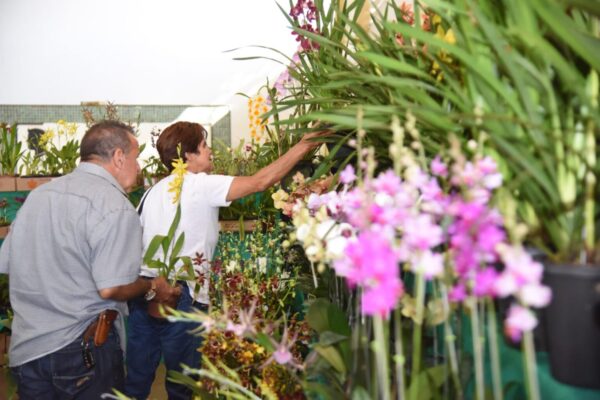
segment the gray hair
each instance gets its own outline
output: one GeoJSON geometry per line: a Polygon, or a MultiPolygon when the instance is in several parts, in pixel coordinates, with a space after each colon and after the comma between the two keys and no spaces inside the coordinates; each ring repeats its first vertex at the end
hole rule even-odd
{"type": "Polygon", "coordinates": [[[81,161],[88,161],[94,158],[99,158],[103,161],[109,161],[112,157],[117,149],[121,149],[124,153],[128,153],[131,149],[131,140],[130,135],[134,134],[133,130],[130,126],[118,121],[107,120],[98,123],[89,128],[82,139],[80,150],[81,161]]]}

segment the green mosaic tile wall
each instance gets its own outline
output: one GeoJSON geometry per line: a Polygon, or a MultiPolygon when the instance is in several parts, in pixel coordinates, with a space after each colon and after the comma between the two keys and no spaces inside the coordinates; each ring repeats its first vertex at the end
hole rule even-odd
{"type": "MultiPolygon", "coordinates": [[[[84,122],[83,118],[81,105],[4,105],[0,104],[0,121],[9,123],[30,124],[39,124],[45,122],[53,122],[57,120],[62,119],[72,122],[84,122]]],[[[136,122],[137,121],[150,123],[155,122],[167,122],[176,119],[189,105],[116,105],[120,119],[124,121],[136,122]]],[[[104,110],[104,106],[86,106],[93,111],[95,117],[101,117],[104,110]]]]}
{"type": "MultiPolygon", "coordinates": [[[[56,121],[62,119],[71,122],[84,123],[82,111],[84,106],[78,105],[8,105],[0,104],[0,122],[33,125],[56,121]]],[[[185,105],[116,105],[120,120],[132,123],[163,123],[173,121],[186,109],[191,106],[185,105]]],[[[228,112],[224,117],[212,125],[212,135],[231,146],[231,116],[228,112]]],[[[101,120],[105,114],[105,106],[93,106],[85,105],[87,109],[91,110],[96,120],[101,120]]],[[[223,106],[201,106],[206,108],[223,106]]]]}

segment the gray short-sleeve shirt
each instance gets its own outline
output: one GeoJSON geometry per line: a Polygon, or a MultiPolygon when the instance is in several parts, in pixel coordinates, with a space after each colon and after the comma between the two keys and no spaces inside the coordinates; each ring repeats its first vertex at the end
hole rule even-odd
{"type": "Polygon", "coordinates": [[[82,162],[74,172],[44,185],[31,192],[12,225],[10,232],[0,250],[0,273],[9,273],[10,299],[14,311],[13,330],[9,354],[10,366],[17,366],[58,350],[76,339],[102,310],[112,308],[126,314],[126,303],[101,299],[98,290],[132,283],[138,276],[142,257],[141,228],[138,215],[114,177],[98,165],[82,162]]]}

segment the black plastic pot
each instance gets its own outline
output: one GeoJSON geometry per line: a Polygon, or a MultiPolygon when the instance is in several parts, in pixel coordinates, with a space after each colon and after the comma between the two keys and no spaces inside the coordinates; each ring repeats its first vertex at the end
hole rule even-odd
{"type": "Polygon", "coordinates": [[[333,173],[337,173],[338,170],[346,160],[350,165],[356,165],[357,159],[355,154],[356,150],[352,147],[346,144],[342,144],[341,146],[336,149],[337,143],[329,142],[325,144],[329,152],[335,154],[332,154],[332,160],[333,162],[331,170],[333,173]]]}
{"type": "Polygon", "coordinates": [[[300,160],[280,182],[281,186],[284,190],[289,192],[291,189],[293,181],[293,177],[296,173],[300,172],[307,179],[311,177],[315,170],[315,166],[312,161],[306,160],[300,160]]]}
{"type": "Polygon", "coordinates": [[[552,301],[546,310],[546,323],[551,372],[555,379],[566,384],[590,388],[600,389],[600,266],[591,267],[567,265],[558,265],[546,263],[544,277],[545,283],[551,287],[553,294],[552,301]]]}

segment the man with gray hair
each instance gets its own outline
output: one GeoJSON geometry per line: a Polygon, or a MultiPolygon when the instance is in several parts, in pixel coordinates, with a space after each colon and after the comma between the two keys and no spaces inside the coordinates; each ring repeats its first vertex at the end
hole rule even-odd
{"type": "Polygon", "coordinates": [[[150,280],[138,278],[142,256],[141,228],[138,215],[125,194],[135,184],[139,170],[137,160],[139,145],[130,127],[117,121],[105,121],[92,126],[81,141],[81,164],[71,173],[33,190],[20,210],[0,251],[0,272],[9,274],[10,299],[14,312],[9,358],[9,364],[18,384],[18,393],[21,400],[67,398],[96,399],[113,388],[123,390],[124,372],[122,346],[125,342],[123,316],[127,309],[125,301],[145,294],[163,301],[179,294],[179,289],[172,288],[163,277],[150,280]]]}

